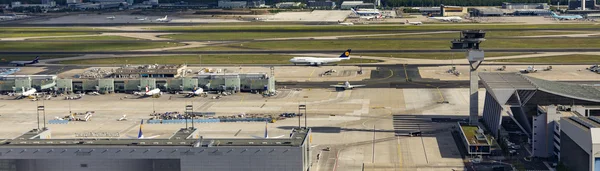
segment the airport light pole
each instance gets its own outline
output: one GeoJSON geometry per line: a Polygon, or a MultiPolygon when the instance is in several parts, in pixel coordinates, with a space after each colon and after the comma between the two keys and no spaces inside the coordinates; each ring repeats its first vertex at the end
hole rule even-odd
{"type": "Polygon", "coordinates": [[[38,127],[38,131],[42,130],[40,129],[40,125],[39,122],[40,122],[39,118],[40,112],[42,112],[44,116],[43,126],[44,130],[46,128],[45,121],[46,120],[45,117],[45,106],[41,105],[43,106],[39,106],[38,104],[37,109],[37,115],[38,127]]]}
{"type": "Polygon", "coordinates": [[[306,112],[306,106],[305,104],[301,104],[300,106],[299,104],[298,111],[299,109],[298,115],[299,121],[298,119],[299,123],[299,128],[301,128],[301,116],[299,114],[303,111],[304,111],[303,115],[305,116],[305,128],[307,127],[306,116],[307,115],[306,112]]]}

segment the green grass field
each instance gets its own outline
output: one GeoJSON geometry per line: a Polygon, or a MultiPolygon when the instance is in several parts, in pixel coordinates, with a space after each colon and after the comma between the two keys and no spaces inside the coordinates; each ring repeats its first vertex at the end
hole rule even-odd
{"type": "MultiPolygon", "coordinates": [[[[350,48],[364,50],[377,50],[400,49],[449,49],[451,45],[450,41],[446,40],[400,40],[387,40],[365,41],[331,40],[293,41],[276,41],[256,42],[239,44],[221,45],[222,46],[256,49],[283,50],[323,50],[346,49],[350,48]]],[[[583,38],[579,39],[575,38],[571,39],[551,38],[546,39],[491,39],[486,41],[481,44],[481,49],[515,48],[515,49],[524,48],[596,48],[600,47],[600,41],[597,39],[583,38]]],[[[199,50],[194,48],[186,49],[187,50],[199,50]]],[[[201,48],[206,50],[206,47],[201,48]]]]}
{"type": "Polygon", "coordinates": [[[8,38],[27,37],[33,37],[52,36],[62,36],[81,35],[89,35],[96,34],[98,33],[88,32],[8,32],[6,33],[0,32],[0,38],[8,38]]]}
{"type": "Polygon", "coordinates": [[[140,39],[128,37],[120,36],[87,36],[83,37],[74,37],[56,38],[45,38],[31,39],[34,40],[74,40],[72,41],[81,40],[146,40],[144,39],[140,39]]]}
{"type": "Polygon", "coordinates": [[[402,31],[412,31],[445,30],[455,30],[478,29],[488,30],[493,29],[497,30],[508,29],[575,29],[594,28],[598,28],[598,26],[593,24],[551,24],[537,25],[501,24],[472,24],[468,25],[462,24],[439,24],[433,25],[423,25],[419,26],[405,25],[357,25],[350,27],[338,25],[324,26],[287,25],[275,26],[271,25],[255,26],[251,25],[243,26],[193,26],[171,27],[148,27],[148,29],[153,30],[178,31],[203,30],[236,31],[316,31],[395,31],[393,30],[402,31]]]}
{"type": "MultiPolygon", "coordinates": [[[[286,55],[255,54],[257,55],[200,55],[183,55],[161,56],[144,56],[138,57],[116,58],[91,59],[83,60],[78,60],[60,61],[61,64],[137,64],[152,64],[156,63],[161,64],[181,64],[185,63],[192,64],[259,64],[290,64],[289,60],[294,56],[286,55]]],[[[378,62],[380,61],[366,59],[362,60],[358,59],[350,59],[341,63],[371,63],[378,62]]]]}
{"type": "MultiPolygon", "coordinates": [[[[357,54],[353,54],[352,57],[369,56],[383,57],[400,58],[424,59],[435,59],[439,60],[458,59],[465,59],[465,53],[463,52],[454,52],[452,53],[369,53],[357,54]]],[[[493,52],[488,52],[484,54],[487,57],[492,57],[507,56],[518,55],[529,54],[527,53],[515,53],[493,52]]]]}
{"type": "Polygon", "coordinates": [[[600,60],[600,55],[590,55],[575,54],[571,55],[567,55],[555,56],[544,57],[528,58],[512,59],[490,60],[493,62],[513,62],[534,63],[554,63],[561,64],[578,63],[582,63],[597,64],[600,60]]]}
{"type": "Polygon", "coordinates": [[[0,50],[7,51],[108,51],[129,50],[148,49],[179,46],[184,45],[180,43],[162,42],[119,42],[115,43],[95,42],[84,43],[76,42],[3,42],[0,50]]]}
{"type": "Polygon", "coordinates": [[[0,27],[0,32],[21,32],[25,31],[36,32],[59,32],[80,31],[87,31],[91,32],[104,31],[108,29],[97,28],[95,27],[0,27]]]}
{"type": "Polygon", "coordinates": [[[62,58],[78,56],[79,55],[45,55],[41,54],[43,55],[4,55],[1,57],[0,58],[0,62],[20,61],[29,61],[34,59],[36,57],[34,56],[39,56],[41,60],[46,59],[62,58]]]}
{"type": "MultiPolygon", "coordinates": [[[[486,38],[492,39],[491,38],[509,37],[528,36],[551,35],[577,34],[576,33],[570,32],[556,32],[536,31],[487,31],[486,34],[486,38]]],[[[461,35],[457,32],[455,33],[450,33],[428,34],[423,34],[403,35],[381,36],[365,36],[363,37],[374,38],[445,38],[452,39],[457,38],[461,35]]]]}
{"type": "Polygon", "coordinates": [[[374,34],[379,34],[382,32],[288,32],[290,33],[282,32],[226,32],[224,33],[188,33],[164,35],[158,37],[173,39],[178,40],[247,40],[254,39],[277,38],[300,37],[336,36],[351,35],[374,34]]]}

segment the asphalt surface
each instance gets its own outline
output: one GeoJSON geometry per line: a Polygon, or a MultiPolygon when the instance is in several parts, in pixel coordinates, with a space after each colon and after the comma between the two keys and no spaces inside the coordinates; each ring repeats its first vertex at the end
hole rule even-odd
{"type": "MultiPolygon", "coordinates": [[[[0,28],[21,27],[64,27],[87,26],[93,26],[97,27],[104,26],[108,27],[111,26],[196,26],[199,24],[215,24],[210,22],[205,23],[201,22],[194,23],[96,23],[82,24],[78,23],[52,24],[21,24],[1,23],[0,28]]],[[[542,30],[570,30],[593,31],[598,31],[600,28],[532,28],[510,29],[501,29],[503,28],[496,29],[490,28],[484,30],[489,31],[519,31],[542,30]]],[[[265,30],[258,28],[253,29],[235,30],[188,30],[176,31],[179,32],[197,33],[214,32],[274,32],[274,30],[265,30]]],[[[308,31],[300,30],[277,30],[277,32],[337,32],[341,31],[350,32],[372,32],[372,30],[358,30],[327,28],[329,29],[312,30],[308,31]]],[[[389,30],[377,31],[380,32],[420,32],[443,31],[461,31],[465,29],[437,29],[415,30],[400,30],[389,30]]],[[[337,25],[341,28],[346,27],[340,25],[336,22],[308,22],[302,24],[307,25],[337,25]]],[[[124,31],[114,30],[113,32],[133,32],[137,33],[142,32],[151,32],[155,33],[170,32],[174,32],[172,31],[149,30],[143,31],[124,31]]],[[[51,30],[40,30],[31,32],[63,32],[65,31],[51,30]]],[[[82,30],[80,31],[69,31],[72,32],[91,32],[89,31],[82,30]]],[[[262,22],[249,22],[254,24],[262,22]]],[[[103,32],[110,32],[112,31],[108,30],[103,32]]]]}
{"type": "MultiPolygon", "coordinates": [[[[136,40],[53,40],[35,39],[17,40],[23,42],[79,42],[86,43],[90,42],[97,43],[120,43],[129,42],[133,43],[140,42],[184,42],[197,41],[201,42],[220,41],[232,41],[236,42],[240,41],[249,42],[261,42],[284,41],[314,41],[314,39],[299,39],[289,38],[291,39],[271,40],[243,39],[227,40],[221,40],[217,39],[211,40],[148,40],[144,39],[136,40]]],[[[418,40],[446,40],[450,41],[455,39],[451,38],[338,38],[336,39],[317,39],[320,40],[352,40],[365,41],[388,40],[418,40]]],[[[487,38],[487,40],[496,39],[520,39],[518,40],[527,39],[558,39],[556,38],[565,39],[598,39],[598,37],[570,37],[567,36],[563,37],[507,37],[487,38]]],[[[0,40],[0,42],[13,42],[16,40],[0,40]]],[[[176,31],[172,33],[177,33],[176,31]]],[[[59,39],[58,37],[54,39],[59,39]]],[[[92,38],[94,37],[88,36],[92,38]]]]}
{"type": "MultiPolygon", "coordinates": [[[[280,54],[303,53],[340,53],[339,49],[335,50],[249,50],[207,51],[4,51],[0,52],[0,55],[29,55],[52,54],[67,54],[72,55],[77,54],[81,55],[86,54],[105,54],[124,55],[129,54],[133,55],[146,54],[214,54],[280,54]]],[[[531,53],[542,52],[600,52],[600,48],[550,48],[548,49],[541,48],[537,49],[483,49],[487,52],[527,52],[531,53]]],[[[367,50],[353,49],[353,53],[423,53],[446,52],[464,52],[464,50],[438,49],[410,50],[367,50]]]]}

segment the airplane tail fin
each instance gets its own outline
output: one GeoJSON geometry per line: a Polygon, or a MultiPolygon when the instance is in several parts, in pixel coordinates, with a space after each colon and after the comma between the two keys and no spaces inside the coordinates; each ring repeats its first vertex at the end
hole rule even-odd
{"type": "Polygon", "coordinates": [[[35,56],[37,57],[33,60],[33,63],[38,63],[39,61],[39,56],[35,56]]]}
{"type": "Polygon", "coordinates": [[[145,88],[146,92],[149,92],[149,87],[147,85],[145,88]]]}
{"type": "Polygon", "coordinates": [[[349,81],[346,81],[345,84],[345,86],[349,87],[350,85],[349,81]]]}
{"type": "Polygon", "coordinates": [[[136,138],[140,139],[143,138],[143,134],[142,130],[143,124],[143,120],[142,118],[141,123],[139,128],[138,137],[136,138]]]}
{"type": "Polygon", "coordinates": [[[22,86],[22,92],[24,95],[25,90],[24,86],[23,88],[22,86]]]}
{"type": "Polygon", "coordinates": [[[350,55],[351,49],[348,49],[348,50],[341,54],[339,58],[348,59],[350,59],[350,55]]]}
{"type": "Polygon", "coordinates": [[[353,8],[351,8],[351,10],[354,14],[358,14],[356,10],[353,8]]]}

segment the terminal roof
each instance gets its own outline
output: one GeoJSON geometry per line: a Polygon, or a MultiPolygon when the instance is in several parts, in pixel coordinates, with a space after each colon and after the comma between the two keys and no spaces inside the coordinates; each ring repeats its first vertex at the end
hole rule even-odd
{"type": "Polygon", "coordinates": [[[10,140],[5,140],[0,146],[0,147],[25,146],[178,146],[201,147],[230,146],[288,146],[297,147],[302,146],[306,139],[309,138],[310,128],[297,128],[293,129],[290,137],[282,138],[265,139],[261,138],[254,139],[250,138],[216,138],[206,139],[202,137],[198,138],[191,138],[196,131],[196,130],[182,128],[171,137],[167,139],[110,139],[106,138],[100,139],[40,139],[34,138],[40,133],[36,130],[33,130],[22,135],[17,138],[10,140]]]}
{"type": "MultiPolygon", "coordinates": [[[[525,103],[532,98],[536,98],[536,93],[543,92],[558,97],[563,98],[562,101],[552,99],[554,104],[561,104],[566,99],[578,100],[578,102],[582,102],[594,104],[600,103],[600,88],[595,86],[577,84],[551,81],[535,78],[517,73],[505,73],[487,72],[478,74],[487,91],[501,104],[506,104],[516,94],[523,97],[519,97],[520,100],[525,100],[524,97],[529,96],[527,101],[520,101],[525,103]]],[[[541,101],[548,97],[542,97],[541,93],[540,96],[535,100],[541,101]]]]}

